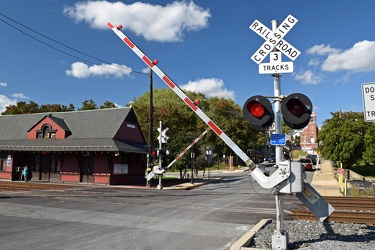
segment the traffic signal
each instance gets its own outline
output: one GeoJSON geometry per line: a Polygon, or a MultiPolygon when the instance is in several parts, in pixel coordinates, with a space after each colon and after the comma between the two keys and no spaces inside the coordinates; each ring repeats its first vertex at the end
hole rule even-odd
{"type": "Polygon", "coordinates": [[[285,124],[291,128],[295,129],[299,129],[303,128],[309,124],[313,107],[310,99],[306,96],[300,93],[292,93],[282,100],[281,110],[285,124]]]}
{"type": "Polygon", "coordinates": [[[257,95],[248,99],[245,103],[243,107],[243,114],[245,118],[250,124],[253,128],[260,130],[263,130],[271,126],[274,120],[274,113],[272,109],[272,106],[270,102],[266,97],[258,95],[257,95]]]}

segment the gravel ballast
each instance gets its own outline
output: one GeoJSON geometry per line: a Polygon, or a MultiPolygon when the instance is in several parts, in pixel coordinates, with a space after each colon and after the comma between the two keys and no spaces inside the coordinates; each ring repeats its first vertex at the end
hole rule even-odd
{"type": "MultiPolygon", "coordinates": [[[[288,220],[284,222],[285,229],[289,236],[289,240],[288,249],[321,250],[321,249],[350,250],[358,249],[363,250],[371,250],[375,249],[375,226],[360,224],[331,223],[318,221],[296,220],[288,220]]],[[[261,249],[272,249],[272,236],[276,228],[276,223],[273,219],[273,221],[257,232],[254,237],[252,245],[250,247],[261,249]]]]}

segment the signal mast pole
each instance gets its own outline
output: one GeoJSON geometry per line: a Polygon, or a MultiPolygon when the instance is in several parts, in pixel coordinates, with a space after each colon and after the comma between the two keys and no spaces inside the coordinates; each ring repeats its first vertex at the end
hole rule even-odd
{"type": "MultiPolygon", "coordinates": [[[[275,103],[274,107],[275,119],[275,132],[276,134],[280,134],[282,133],[281,112],[281,98],[280,100],[281,94],[281,83],[280,79],[282,75],[278,73],[272,74],[273,78],[274,76],[274,96],[277,97],[275,103]]],[[[276,145],[275,151],[276,163],[277,164],[282,161],[282,145],[276,145]]],[[[272,20],[272,32],[276,32],[278,25],[278,20],[272,20]]],[[[277,51],[276,47],[275,50],[277,51]]]]}
{"type": "MultiPolygon", "coordinates": [[[[287,233],[284,227],[284,195],[280,193],[280,185],[277,185],[275,192],[276,214],[276,229],[272,238],[272,247],[280,249],[287,249],[289,238],[287,233]]],[[[281,74],[276,73],[271,75],[274,77],[274,95],[276,98],[274,107],[275,119],[275,134],[282,134],[281,111],[281,79],[281,74]]],[[[276,164],[279,164],[282,160],[283,151],[282,149],[282,145],[275,145],[275,152],[276,164]]],[[[272,20],[272,31],[275,33],[278,27],[278,20],[272,20]]],[[[276,52],[277,50],[275,47],[274,49],[276,52]]]]}

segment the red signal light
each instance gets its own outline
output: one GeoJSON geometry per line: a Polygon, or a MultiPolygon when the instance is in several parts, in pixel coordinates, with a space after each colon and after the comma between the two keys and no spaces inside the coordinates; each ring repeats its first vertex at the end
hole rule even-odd
{"type": "Polygon", "coordinates": [[[243,114],[245,119],[249,122],[252,127],[259,130],[263,130],[271,126],[274,120],[274,113],[272,109],[272,106],[270,102],[266,97],[258,95],[249,98],[245,103],[243,107],[243,114]]]}
{"type": "Polygon", "coordinates": [[[253,102],[252,104],[251,102],[247,104],[247,109],[248,109],[253,116],[258,118],[264,115],[265,111],[263,105],[257,102],[255,103],[253,102]],[[249,106],[250,106],[250,110],[249,110],[249,106]]]}
{"type": "Polygon", "coordinates": [[[307,126],[310,121],[313,107],[311,101],[308,97],[303,94],[299,93],[292,93],[282,100],[281,110],[285,124],[291,128],[296,129],[301,129],[307,126]]]}
{"type": "Polygon", "coordinates": [[[157,156],[157,151],[153,150],[151,150],[150,154],[151,152],[151,156],[157,156]]]}
{"type": "Polygon", "coordinates": [[[304,106],[300,100],[298,99],[292,99],[286,104],[287,108],[291,114],[295,115],[296,116],[301,116],[301,115],[304,111],[304,106]]]}

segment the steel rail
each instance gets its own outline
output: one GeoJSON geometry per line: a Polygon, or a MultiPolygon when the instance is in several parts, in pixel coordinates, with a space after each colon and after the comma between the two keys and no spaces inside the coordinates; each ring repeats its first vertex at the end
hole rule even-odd
{"type": "MultiPolygon", "coordinates": [[[[375,225],[375,213],[365,212],[354,212],[338,211],[334,211],[331,215],[327,217],[326,221],[329,222],[350,223],[354,223],[370,225],[375,225]]],[[[292,211],[291,217],[295,219],[304,220],[314,220],[314,221],[318,220],[315,216],[314,214],[307,210],[292,210],[291,213],[292,211]]]]}

